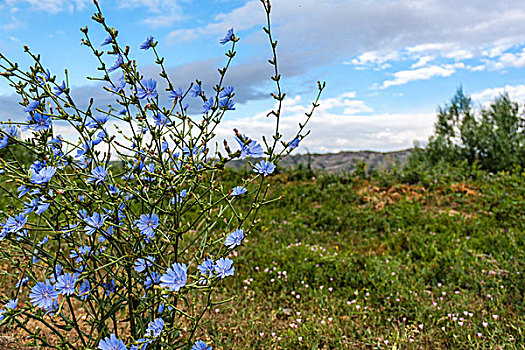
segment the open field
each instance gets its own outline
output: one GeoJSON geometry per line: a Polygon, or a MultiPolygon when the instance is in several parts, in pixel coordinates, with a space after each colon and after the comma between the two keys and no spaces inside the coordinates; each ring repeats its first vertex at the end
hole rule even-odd
{"type": "Polygon", "coordinates": [[[211,333],[217,348],[224,349],[336,349],[381,348],[423,349],[524,348],[525,283],[522,276],[525,259],[524,212],[525,181],[521,175],[485,175],[479,172],[474,179],[437,179],[426,185],[409,185],[388,178],[364,179],[333,175],[310,179],[297,174],[280,174],[272,180],[273,193],[285,193],[284,199],[263,209],[257,228],[237,256],[237,278],[226,282],[224,296],[240,295],[232,303],[214,310],[218,315],[206,327],[211,333]]]}
{"type": "MultiPolygon", "coordinates": [[[[203,327],[208,333],[205,337],[217,349],[359,349],[363,348],[432,349],[473,349],[524,348],[525,314],[525,284],[522,276],[525,259],[525,221],[525,180],[522,174],[511,175],[505,174],[489,175],[482,172],[429,179],[409,184],[401,177],[382,175],[372,178],[355,177],[348,175],[313,175],[306,172],[289,171],[272,177],[270,194],[285,194],[283,199],[263,207],[253,233],[235,253],[235,278],[225,279],[219,299],[235,298],[230,302],[213,307],[203,327]]],[[[238,174],[228,172],[226,176],[234,185],[238,180],[238,174]]],[[[9,295],[10,285],[1,285],[2,292],[9,295]]],[[[10,336],[10,331],[3,330],[3,336],[10,336]]]]}

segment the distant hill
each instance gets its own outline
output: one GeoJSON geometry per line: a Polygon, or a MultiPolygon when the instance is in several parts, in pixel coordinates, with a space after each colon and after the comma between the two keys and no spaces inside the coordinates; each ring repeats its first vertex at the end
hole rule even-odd
{"type": "MultiPolygon", "coordinates": [[[[403,151],[389,152],[359,151],[355,152],[341,152],[333,154],[301,154],[289,156],[282,161],[280,165],[285,168],[296,167],[301,164],[306,167],[310,161],[313,170],[323,170],[329,172],[349,172],[353,171],[358,163],[363,162],[367,164],[369,169],[383,169],[389,166],[398,164],[402,165],[406,163],[409,156],[413,153],[413,149],[401,150],[403,151]]],[[[237,160],[228,164],[228,166],[237,169],[242,168],[247,161],[237,160]]],[[[254,163],[256,160],[252,160],[254,163]]]]}

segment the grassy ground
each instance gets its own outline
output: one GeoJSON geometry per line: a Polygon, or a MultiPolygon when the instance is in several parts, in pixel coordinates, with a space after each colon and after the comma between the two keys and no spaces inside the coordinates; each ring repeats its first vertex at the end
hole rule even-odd
{"type": "MultiPolygon", "coordinates": [[[[364,348],[431,349],[482,349],[525,348],[525,284],[523,280],[525,257],[525,179],[523,174],[504,174],[492,175],[477,173],[471,178],[461,175],[427,179],[408,185],[406,179],[383,175],[373,178],[321,175],[314,178],[304,172],[279,174],[271,178],[271,194],[284,194],[284,198],[260,209],[260,219],[251,235],[235,253],[235,278],[226,279],[219,299],[235,298],[229,303],[214,306],[203,327],[214,349],[360,349],[364,348]]],[[[0,349],[6,341],[10,338],[0,338],[0,349]]],[[[232,174],[232,184],[237,181],[232,174]]]]}
{"type": "Polygon", "coordinates": [[[411,185],[385,178],[363,180],[333,176],[321,176],[316,179],[293,179],[298,175],[282,174],[273,179],[272,192],[285,194],[285,199],[262,209],[260,222],[236,258],[236,277],[224,285],[223,297],[239,295],[232,303],[217,307],[206,327],[218,349],[350,349],[357,348],[448,349],[473,349],[524,348],[525,286],[522,275],[525,261],[525,240],[523,216],[525,212],[525,181],[522,175],[481,175],[474,179],[453,179],[428,181],[426,185],[411,185]]]}

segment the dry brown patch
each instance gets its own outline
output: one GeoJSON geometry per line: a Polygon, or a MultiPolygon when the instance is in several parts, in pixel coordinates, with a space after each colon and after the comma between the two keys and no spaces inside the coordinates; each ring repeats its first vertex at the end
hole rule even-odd
{"type": "Polygon", "coordinates": [[[365,181],[363,185],[357,192],[361,197],[362,200],[368,204],[373,206],[375,210],[381,210],[385,208],[385,206],[395,204],[403,200],[418,202],[422,202],[426,195],[427,191],[424,187],[420,186],[401,184],[387,188],[383,188],[372,185],[365,181]]]}
{"type": "Polygon", "coordinates": [[[472,196],[476,197],[480,195],[480,194],[477,188],[471,184],[468,184],[464,182],[463,183],[451,184],[450,188],[453,192],[460,193],[464,194],[468,196],[472,196]]]}

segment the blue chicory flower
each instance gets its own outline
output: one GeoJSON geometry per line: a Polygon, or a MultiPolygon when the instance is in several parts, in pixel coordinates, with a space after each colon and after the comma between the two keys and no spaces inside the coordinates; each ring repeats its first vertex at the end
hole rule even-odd
{"type": "Polygon", "coordinates": [[[109,36],[105,38],[106,39],[102,42],[101,46],[104,46],[110,44],[113,40],[113,38],[110,34],[109,36]]]}
{"type": "Polygon", "coordinates": [[[30,167],[31,170],[35,170],[36,172],[40,172],[46,165],[46,161],[41,162],[43,161],[36,160],[30,167]]]}
{"type": "Polygon", "coordinates": [[[167,151],[168,151],[169,147],[169,145],[167,141],[164,141],[161,145],[161,152],[163,153],[167,151]]]}
{"type": "Polygon", "coordinates": [[[61,85],[59,85],[56,87],[54,87],[55,94],[58,96],[59,96],[65,91],[66,87],[66,83],[63,81],[61,85]]]}
{"type": "Polygon", "coordinates": [[[153,238],[154,234],[154,230],[159,226],[159,220],[158,216],[154,213],[150,214],[142,214],[139,219],[135,221],[135,225],[139,230],[141,234],[145,236],[149,239],[153,238]]]}
{"type": "Polygon", "coordinates": [[[207,279],[213,277],[214,270],[215,264],[213,260],[209,259],[208,259],[204,261],[196,268],[199,270],[201,277],[200,282],[201,284],[205,284],[207,279]]]}
{"type": "Polygon", "coordinates": [[[104,129],[99,132],[98,133],[96,137],[93,141],[93,145],[97,145],[103,141],[107,138],[107,134],[105,130],[104,129]]]}
{"type": "Polygon", "coordinates": [[[164,327],[164,320],[161,318],[156,318],[156,319],[150,322],[146,330],[146,336],[151,338],[155,338],[159,336],[160,336],[164,327]]]}
{"type": "Polygon", "coordinates": [[[151,288],[152,285],[156,285],[160,283],[160,279],[161,277],[159,273],[155,272],[151,272],[147,277],[144,283],[145,288],[147,289],[151,288]]]}
{"type": "Polygon", "coordinates": [[[32,129],[37,132],[48,130],[51,126],[51,116],[41,114],[41,113],[36,112],[32,115],[30,115],[27,119],[27,123],[28,123],[27,127],[32,129]]]}
{"type": "Polygon", "coordinates": [[[190,91],[190,92],[193,97],[197,97],[202,95],[203,92],[202,89],[201,85],[197,84],[195,84],[190,91]]]}
{"type": "Polygon", "coordinates": [[[108,188],[108,193],[111,195],[119,195],[120,191],[118,188],[113,185],[109,185],[108,188]]]}
{"type": "Polygon", "coordinates": [[[148,98],[155,98],[157,95],[156,84],[157,84],[155,80],[153,79],[145,79],[141,81],[141,83],[143,87],[139,87],[137,93],[137,98],[141,99],[148,98]]]}
{"type": "Polygon", "coordinates": [[[91,251],[91,247],[89,246],[82,246],[78,248],[79,253],[82,255],[86,255],[90,253],[91,251]]]}
{"type": "Polygon", "coordinates": [[[29,280],[29,278],[27,277],[23,277],[22,279],[18,280],[15,286],[17,287],[15,288],[18,288],[22,286],[25,286],[29,280]]]}
{"type": "Polygon", "coordinates": [[[24,112],[32,112],[36,110],[39,106],[40,105],[40,101],[32,101],[25,107],[24,112]]]}
{"type": "Polygon", "coordinates": [[[9,142],[9,137],[13,138],[13,139],[17,138],[19,129],[17,126],[11,126],[4,130],[0,130],[1,134],[0,135],[3,134],[2,138],[0,140],[0,149],[1,149],[7,146],[9,142]]]}
{"type": "Polygon", "coordinates": [[[33,306],[40,307],[47,309],[53,306],[53,300],[58,297],[58,293],[50,283],[47,279],[45,283],[41,282],[37,282],[37,283],[31,290],[29,296],[33,305],[33,306]]]}
{"type": "Polygon", "coordinates": [[[8,232],[14,233],[19,231],[24,227],[27,222],[27,217],[26,217],[22,214],[18,214],[13,217],[9,217],[6,221],[4,227],[4,229],[8,232]]]}
{"type": "Polygon", "coordinates": [[[227,98],[220,100],[219,103],[220,108],[224,110],[235,110],[234,106],[234,102],[230,99],[228,98],[227,98]]]}
{"type": "Polygon", "coordinates": [[[247,189],[242,186],[237,186],[233,188],[230,195],[235,196],[239,196],[245,194],[247,191],[247,189]]]}
{"type": "Polygon", "coordinates": [[[2,149],[6,147],[8,145],[9,139],[7,135],[4,135],[0,140],[0,149],[2,149]]]}
{"type": "Polygon", "coordinates": [[[234,31],[232,27],[231,29],[229,29],[224,38],[220,40],[220,44],[224,45],[225,44],[229,42],[229,41],[233,41],[235,36],[234,35],[234,31]]]}
{"type": "Polygon", "coordinates": [[[78,280],[78,276],[77,275],[73,275],[69,273],[67,273],[57,277],[57,281],[55,285],[55,290],[60,294],[66,295],[69,296],[75,293],[75,286],[78,280]]]}
{"type": "Polygon", "coordinates": [[[210,346],[208,347],[206,343],[204,341],[200,340],[197,340],[193,346],[192,346],[191,350],[212,350],[212,347],[210,346]]]}
{"type": "Polygon", "coordinates": [[[82,257],[78,252],[74,250],[70,250],[69,258],[73,259],[77,259],[75,261],[77,264],[82,261],[82,257]]]}
{"type": "Polygon", "coordinates": [[[46,70],[47,71],[43,72],[43,76],[37,76],[38,81],[43,85],[44,84],[51,79],[51,74],[49,70],[50,69],[46,69],[46,70]]]}
{"type": "Polygon", "coordinates": [[[5,133],[9,136],[13,138],[16,138],[18,136],[19,128],[17,126],[13,125],[2,131],[5,133]]]}
{"type": "Polygon", "coordinates": [[[168,119],[164,114],[160,113],[156,113],[153,117],[154,121],[157,126],[164,126],[168,121],[168,119]]]}
{"type": "Polygon", "coordinates": [[[248,156],[253,157],[260,157],[264,155],[263,149],[261,145],[257,143],[257,141],[251,139],[245,135],[240,135],[235,135],[235,139],[241,148],[241,158],[244,159],[248,156]]]}
{"type": "Polygon", "coordinates": [[[109,88],[112,91],[116,93],[118,93],[122,91],[126,86],[125,74],[124,76],[124,73],[114,85],[114,88],[113,86],[109,88]]]}
{"type": "Polygon", "coordinates": [[[88,176],[87,182],[90,183],[94,182],[97,185],[106,180],[107,172],[106,168],[102,166],[98,166],[92,170],[91,175],[88,176]]]}
{"type": "Polygon", "coordinates": [[[140,49],[144,50],[148,50],[149,48],[154,47],[154,37],[152,36],[148,36],[145,42],[140,45],[140,49]]]}
{"type": "Polygon", "coordinates": [[[287,148],[291,150],[292,150],[298,147],[299,146],[299,142],[300,142],[298,138],[297,138],[292,141],[288,143],[287,148]]]}
{"type": "Polygon", "coordinates": [[[162,275],[160,280],[161,282],[161,287],[167,287],[176,292],[186,285],[187,279],[187,266],[182,263],[173,263],[171,267],[167,269],[166,273],[162,275]]]}
{"type": "Polygon", "coordinates": [[[103,283],[101,284],[107,296],[108,296],[115,291],[115,283],[114,278],[107,283],[103,283]]]}
{"type": "Polygon", "coordinates": [[[225,241],[225,246],[231,249],[235,248],[237,246],[241,245],[242,241],[244,238],[244,233],[242,229],[237,229],[229,234],[226,238],[225,241]]]}
{"type": "Polygon", "coordinates": [[[37,171],[33,168],[30,170],[31,176],[31,182],[38,185],[43,184],[49,182],[56,172],[56,167],[51,166],[40,169],[41,170],[37,171]]]}
{"type": "Polygon", "coordinates": [[[99,342],[98,349],[101,350],[127,350],[127,348],[125,344],[114,335],[116,334],[111,334],[110,337],[107,337],[99,342]]]}
{"type": "Polygon", "coordinates": [[[84,227],[84,229],[87,235],[91,235],[102,227],[105,221],[106,217],[105,215],[102,215],[98,213],[93,213],[92,217],[87,217],[83,220],[88,224],[84,227]]]}
{"type": "Polygon", "coordinates": [[[222,279],[228,276],[230,276],[234,275],[234,270],[236,269],[232,266],[233,262],[231,259],[227,258],[219,258],[215,263],[215,273],[222,279]]]}
{"type": "Polygon", "coordinates": [[[113,66],[110,67],[106,70],[110,73],[114,71],[123,66],[124,62],[123,56],[119,54],[113,66]]]}
{"type": "Polygon", "coordinates": [[[38,208],[38,201],[37,199],[33,199],[29,202],[25,202],[24,205],[26,207],[22,214],[24,214],[26,215],[32,212],[38,208]]]}
{"type": "MultiPolygon", "coordinates": [[[[37,172],[34,171],[34,169],[31,169],[31,182],[35,184],[43,184],[49,182],[54,175],[55,175],[57,167],[49,166],[41,169],[37,172]]],[[[32,191],[32,194],[36,194],[40,191],[32,191]]]]}
{"type": "Polygon", "coordinates": [[[156,258],[149,256],[145,258],[147,259],[140,258],[135,261],[134,266],[135,264],[134,270],[140,273],[141,272],[143,272],[147,267],[151,267],[156,258]]]}
{"type": "Polygon", "coordinates": [[[32,263],[35,264],[40,261],[40,258],[38,256],[38,250],[35,249],[33,252],[32,263]]]}
{"type": "Polygon", "coordinates": [[[230,98],[233,97],[234,93],[233,95],[234,87],[232,86],[227,86],[219,93],[219,97],[222,98],[226,97],[230,98]]]}
{"type": "Polygon", "coordinates": [[[213,109],[214,105],[214,99],[213,97],[209,99],[203,104],[203,109],[202,113],[204,114],[208,112],[213,109]]]}
{"type": "MultiPolygon", "coordinates": [[[[86,126],[91,128],[92,129],[99,127],[102,128],[105,123],[111,118],[108,114],[97,114],[99,115],[92,116],[93,121],[89,121],[86,125],[86,126]]],[[[90,148],[89,145],[85,145],[84,149],[90,148]]]]}
{"type": "Polygon", "coordinates": [[[17,308],[18,300],[19,299],[13,299],[9,300],[5,307],[8,309],[15,309],[17,308]]]}
{"type": "Polygon", "coordinates": [[[182,98],[183,96],[183,92],[181,88],[178,88],[178,89],[170,91],[170,93],[169,95],[171,99],[177,100],[182,98]]]}
{"type": "MultiPolygon", "coordinates": [[[[51,203],[41,202],[39,202],[38,207],[36,209],[35,213],[38,215],[40,215],[50,207],[51,203]]],[[[41,200],[45,198],[43,197],[42,197],[41,200]]]]}
{"type": "Polygon", "coordinates": [[[255,165],[253,171],[264,176],[266,176],[274,172],[275,168],[275,166],[272,162],[268,161],[261,160],[260,162],[255,165]]]}
{"type": "MultiPolygon", "coordinates": [[[[44,246],[49,240],[49,236],[46,235],[42,240],[42,241],[38,243],[38,246],[44,246]]],[[[61,265],[56,265],[59,266],[61,265]]]]}
{"type": "Polygon", "coordinates": [[[187,196],[187,191],[188,190],[184,189],[179,193],[181,194],[177,194],[172,200],[171,203],[173,204],[177,203],[181,203],[183,202],[183,198],[187,196]]]}
{"type": "MultiPolygon", "coordinates": [[[[54,273],[51,273],[49,281],[54,284],[56,281],[55,276],[59,276],[62,274],[63,268],[60,264],[57,264],[54,269],[54,273]]],[[[38,252],[35,250],[34,254],[36,254],[38,252]]]]}
{"type": "Polygon", "coordinates": [[[91,289],[91,287],[89,281],[86,279],[87,280],[83,280],[83,281],[79,288],[78,294],[81,300],[83,300],[87,299],[88,296],[91,289]]]}

